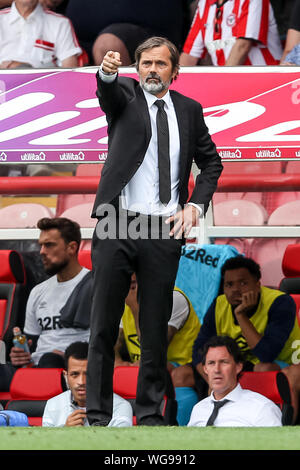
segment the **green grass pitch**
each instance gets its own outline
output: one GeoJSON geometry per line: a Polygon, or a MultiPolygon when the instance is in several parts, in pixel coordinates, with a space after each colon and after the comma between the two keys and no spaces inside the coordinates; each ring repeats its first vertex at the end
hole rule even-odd
{"type": "Polygon", "coordinates": [[[111,450],[227,450],[300,450],[300,426],[287,426],[278,428],[203,428],[169,427],[96,428],[83,427],[73,428],[52,428],[30,427],[26,428],[6,427],[0,427],[0,450],[40,450],[44,451],[59,450],[86,450],[90,451],[111,450]]]}

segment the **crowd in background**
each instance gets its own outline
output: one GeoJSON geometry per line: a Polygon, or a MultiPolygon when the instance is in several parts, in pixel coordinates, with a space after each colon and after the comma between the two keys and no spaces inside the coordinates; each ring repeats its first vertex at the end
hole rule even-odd
{"type": "Polygon", "coordinates": [[[90,0],[86,3],[81,0],[0,0],[0,68],[36,68],[63,67],[72,68],[77,66],[100,65],[107,50],[119,50],[123,66],[130,66],[135,62],[134,53],[137,45],[150,36],[165,36],[174,43],[182,54],[181,59],[181,66],[208,65],[271,65],[284,64],[299,65],[300,19],[300,0],[251,0],[250,2],[197,0],[172,0],[145,2],[134,0],[90,0]],[[26,48],[22,39],[26,40],[26,48]],[[32,44],[28,39],[30,35],[32,44]]]}

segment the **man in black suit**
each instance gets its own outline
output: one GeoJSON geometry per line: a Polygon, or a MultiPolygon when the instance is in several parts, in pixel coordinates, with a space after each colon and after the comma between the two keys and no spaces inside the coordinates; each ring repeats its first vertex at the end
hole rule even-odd
{"type": "Polygon", "coordinates": [[[173,291],[183,240],[207,209],[222,170],[221,160],[211,139],[204,121],[201,104],[169,89],[170,84],[176,79],[179,69],[179,54],[175,46],[166,39],[154,37],[145,41],[136,49],[136,65],[140,80],[118,76],[118,69],[121,65],[119,52],[108,51],[97,73],[97,96],[108,121],[108,156],[103,169],[92,215],[99,219],[93,237],[92,254],[94,285],[87,378],[87,414],[90,425],[106,426],[110,420],[112,408],[112,381],[114,365],[114,347],[117,337],[125,300],[129,290],[132,272],[136,272],[139,288],[141,347],[141,357],[135,409],[138,425],[164,425],[160,407],[166,386],[167,326],[171,314],[173,291]],[[188,204],[188,183],[193,158],[201,171],[196,180],[195,188],[188,204]]]}

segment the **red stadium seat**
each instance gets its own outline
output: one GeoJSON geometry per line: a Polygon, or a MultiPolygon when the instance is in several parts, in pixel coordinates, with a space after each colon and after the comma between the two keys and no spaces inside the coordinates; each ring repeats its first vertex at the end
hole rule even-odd
{"type": "Polygon", "coordinates": [[[282,259],[282,270],[285,277],[280,281],[279,289],[291,295],[296,303],[296,310],[297,318],[300,325],[300,243],[298,244],[290,244],[287,246],[282,259]]]}
{"type": "MultiPolygon", "coordinates": [[[[255,174],[282,174],[282,162],[278,161],[273,162],[264,162],[257,160],[249,162],[241,161],[223,162],[223,170],[222,175],[249,175],[253,174],[255,179],[255,174]]],[[[257,202],[264,206],[268,213],[272,210],[274,203],[273,198],[277,196],[277,193],[271,192],[254,192],[237,193],[215,193],[213,200],[216,203],[221,201],[220,194],[222,194],[222,199],[226,195],[227,199],[242,199],[257,202]]]]}
{"type": "Polygon", "coordinates": [[[6,405],[4,409],[13,410],[25,413],[28,417],[29,425],[34,426],[42,426],[42,417],[47,400],[61,393],[66,390],[66,385],[63,374],[63,369],[57,368],[21,368],[16,371],[13,377],[10,388],[10,394],[11,398],[6,405]]]}
{"type": "Polygon", "coordinates": [[[268,225],[275,226],[295,226],[300,225],[300,200],[296,200],[285,203],[281,206],[276,208],[271,214],[268,220],[268,225]]]}
{"type": "MultiPolygon", "coordinates": [[[[59,194],[57,199],[56,216],[60,216],[64,211],[73,206],[85,203],[90,203],[94,202],[95,198],[95,194],[59,194]]],[[[84,164],[79,164],[76,169],[76,176],[99,176],[99,180],[100,178],[103,167],[103,163],[93,163],[89,164],[88,163],[84,164]]]]}
{"type": "MultiPolygon", "coordinates": [[[[136,425],[135,407],[135,403],[139,366],[119,366],[114,368],[113,385],[113,392],[126,399],[132,404],[133,410],[133,424],[136,425]]],[[[161,405],[161,412],[164,418],[166,425],[176,425],[177,403],[175,399],[175,391],[171,379],[168,374],[166,379],[169,379],[167,386],[167,390],[161,405]]]]}
{"type": "MultiPolygon", "coordinates": [[[[92,269],[91,252],[90,250],[80,250],[78,253],[78,260],[80,265],[87,268],[91,270],[92,269]]],[[[0,306],[1,308],[1,304],[0,306]]]]}
{"type": "Polygon", "coordinates": [[[57,198],[56,217],[61,217],[64,212],[68,209],[81,204],[87,203],[91,203],[95,200],[95,195],[93,194],[59,194],[57,198]]]}
{"type": "Polygon", "coordinates": [[[267,219],[267,214],[263,206],[259,204],[252,201],[240,200],[235,199],[221,202],[213,207],[214,224],[218,226],[222,225],[227,226],[242,226],[255,225],[259,226],[264,225],[267,219]]]}
{"type": "Polygon", "coordinates": [[[293,417],[293,408],[291,404],[291,394],[288,380],[285,374],[279,371],[269,371],[267,372],[243,372],[239,380],[240,384],[242,388],[257,392],[267,397],[276,404],[280,406],[282,413],[282,425],[291,425],[293,417]]]}
{"type": "Polygon", "coordinates": [[[69,208],[64,211],[59,217],[65,217],[77,222],[81,227],[90,228],[94,228],[98,219],[91,218],[91,214],[93,206],[93,202],[87,202],[85,203],[76,205],[69,208]]]}
{"type": "Polygon", "coordinates": [[[258,203],[262,205],[263,194],[260,192],[216,192],[213,196],[212,200],[214,205],[215,204],[228,200],[236,199],[241,200],[241,199],[258,203]]]}
{"type": "Polygon", "coordinates": [[[250,255],[261,267],[262,276],[261,280],[262,284],[271,287],[278,288],[281,280],[283,278],[282,265],[282,260],[286,247],[290,244],[296,243],[296,239],[280,238],[270,238],[268,239],[258,238],[253,240],[251,246],[250,255]]]}
{"type": "Polygon", "coordinates": [[[300,244],[290,244],[286,247],[282,260],[282,270],[286,278],[300,277],[300,244]]]}
{"type": "MultiPolygon", "coordinates": [[[[278,192],[278,206],[291,201],[294,200],[300,200],[300,191],[289,191],[287,192],[278,192]]],[[[300,174],[300,161],[288,161],[286,166],[285,173],[288,174],[300,174]]]]}
{"type": "Polygon", "coordinates": [[[39,219],[43,217],[47,217],[52,218],[53,216],[51,209],[41,204],[33,203],[20,203],[7,206],[0,209],[0,228],[35,228],[39,219]]]}

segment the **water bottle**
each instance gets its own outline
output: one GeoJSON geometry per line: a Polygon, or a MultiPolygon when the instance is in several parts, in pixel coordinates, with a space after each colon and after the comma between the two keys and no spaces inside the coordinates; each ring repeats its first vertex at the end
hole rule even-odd
{"type": "Polygon", "coordinates": [[[26,335],[22,333],[20,328],[18,327],[14,327],[13,330],[13,335],[14,335],[13,339],[13,343],[15,347],[21,348],[26,352],[30,352],[29,347],[27,340],[26,335]]]}

